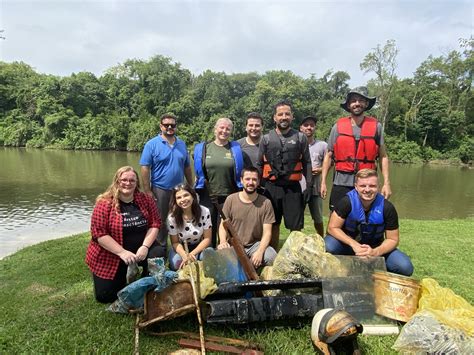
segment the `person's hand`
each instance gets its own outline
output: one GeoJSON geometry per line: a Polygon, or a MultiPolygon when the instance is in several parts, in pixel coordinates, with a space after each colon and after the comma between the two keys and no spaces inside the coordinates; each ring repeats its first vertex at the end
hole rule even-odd
{"type": "Polygon", "coordinates": [[[189,264],[197,260],[193,254],[188,254],[186,255],[182,255],[182,261],[178,269],[180,269],[189,264]]]}
{"type": "Polygon", "coordinates": [[[197,259],[195,255],[192,252],[188,254],[187,262],[189,263],[197,261],[197,259]]]}
{"type": "Polygon", "coordinates": [[[229,243],[228,242],[224,242],[220,244],[217,247],[218,250],[225,249],[225,248],[229,248],[231,247],[229,243]]]}
{"type": "Polygon", "coordinates": [[[136,255],[137,259],[137,261],[140,261],[145,260],[146,256],[147,257],[149,249],[146,246],[142,245],[137,251],[136,255]]]}
{"type": "Polygon", "coordinates": [[[309,201],[310,201],[312,193],[311,195],[311,189],[307,188],[303,193],[303,200],[306,205],[309,201]]]}
{"type": "Polygon", "coordinates": [[[123,249],[124,250],[117,254],[125,263],[127,265],[129,265],[138,261],[137,256],[133,253],[127,250],[123,249]]]}
{"type": "Polygon", "coordinates": [[[314,176],[318,175],[322,173],[322,168],[320,167],[315,167],[317,168],[313,168],[312,171],[312,175],[314,176]]]}
{"type": "Polygon", "coordinates": [[[356,256],[368,256],[368,248],[370,248],[368,245],[364,244],[358,244],[353,246],[352,247],[353,251],[356,256]]]}
{"type": "Polygon", "coordinates": [[[257,268],[262,265],[264,253],[263,251],[257,250],[251,257],[250,259],[254,267],[257,268]]]}
{"type": "Polygon", "coordinates": [[[325,199],[327,195],[327,188],[326,183],[322,181],[321,183],[320,190],[320,195],[322,199],[325,199]]]}
{"type": "Polygon", "coordinates": [[[390,184],[385,184],[382,186],[381,193],[385,199],[389,199],[392,194],[392,193],[391,189],[390,184]]]}

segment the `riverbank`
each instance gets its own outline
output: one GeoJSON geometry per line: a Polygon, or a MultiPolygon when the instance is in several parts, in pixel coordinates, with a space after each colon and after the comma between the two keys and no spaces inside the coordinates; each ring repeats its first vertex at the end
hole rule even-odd
{"type": "MultiPolygon", "coordinates": [[[[88,232],[74,236],[45,242],[23,249],[0,261],[0,310],[3,314],[0,329],[0,353],[70,353],[74,352],[101,353],[133,353],[133,335],[134,317],[114,314],[105,311],[105,306],[94,301],[90,274],[84,262],[85,249],[90,238],[88,232]]],[[[415,267],[415,278],[431,277],[473,303],[474,299],[474,284],[465,280],[472,278],[474,241],[471,236],[474,228],[474,219],[431,221],[400,220],[401,249],[411,256],[415,267]]],[[[205,334],[240,338],[252,340],[264,346],[265,352],[269,354],[309,353],[313,352],[310,339],[310,321],[300,329],[284,327],[266,329],[260,326],[252,329],[205,325],[205,334]]],[[[144,353],[164,353],[178,348],[175,337],[153,337],[142,333],[140,340],[140,350],[144,353]]],[[[359,338],[363,352],[371,354],[395,354],[391,347],[396,337],[364,337],[359,338]]],[[[194,332],[198,329],[193,317],[162,323],[157,331],[181,330],[194,332]]],[[[312,231],[307,227],[307,234],[312,231]]]]}

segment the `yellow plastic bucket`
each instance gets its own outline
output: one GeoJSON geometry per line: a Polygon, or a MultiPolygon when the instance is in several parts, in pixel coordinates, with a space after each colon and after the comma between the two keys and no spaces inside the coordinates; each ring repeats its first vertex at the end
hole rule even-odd
{"type": "Polygon", "coordinates": [[[418,281],[412,278],[388,272],[375,272],[373,275],[374,286],[375,312],[380,315],[400,321],[407,322],[417,310],[420,291],[420,286],[418,281]]]}

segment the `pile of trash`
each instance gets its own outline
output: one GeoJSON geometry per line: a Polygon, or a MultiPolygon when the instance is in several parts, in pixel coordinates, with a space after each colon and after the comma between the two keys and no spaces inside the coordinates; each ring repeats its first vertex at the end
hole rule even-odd
{"type": "Polygon", "coordinates": [[[474,354],[474,307],[463,298],[457,295],[450,289],[441,287],[434,279],[426,278],[420,281],[421,287],[421,296],[418,305],[418,310],[410,320],[404,325],[399,336],[394,344],[393,349],[404,353],[417,354],[424,354],[428,353],[439,354],[474,354]]]}

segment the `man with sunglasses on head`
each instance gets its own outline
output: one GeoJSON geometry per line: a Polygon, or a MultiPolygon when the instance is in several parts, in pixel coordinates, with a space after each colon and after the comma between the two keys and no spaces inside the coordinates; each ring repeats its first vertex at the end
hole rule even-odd
{"type": "MultiPolygon", "coordinates": [[[[193,183],[189,157],[186,145],[183,141],[176,136],[176,116],[169,114],[163,114],[160,119],[160,125],[161,133],[147,142],[143,150],[140,161],[141,169],[141,174],[144,192],[155,198],[161,218],[165,220],[168,214],[170,197],[174,187],[183,182],[184,176],[190,185],[193,183]]],[[[157,239],[158,243],[166,250],[168,233],[166,226],[163,225],[160,229],[157,239]]]]}

